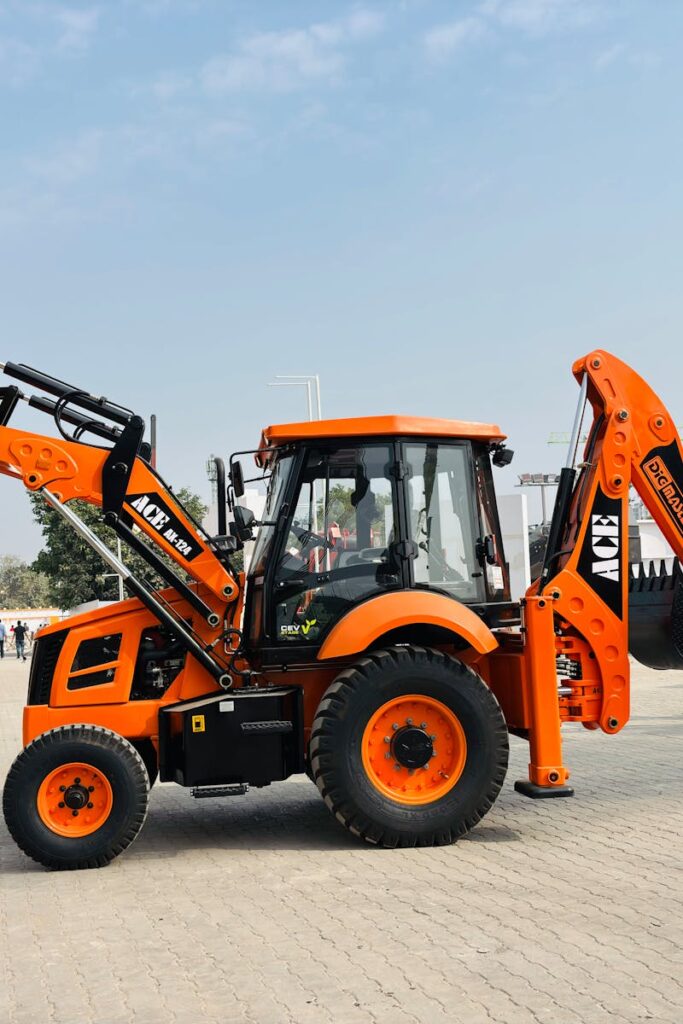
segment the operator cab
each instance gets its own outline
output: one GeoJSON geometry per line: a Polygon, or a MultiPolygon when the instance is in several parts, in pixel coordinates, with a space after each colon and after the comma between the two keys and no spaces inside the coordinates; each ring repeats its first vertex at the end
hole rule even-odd
{"type": "Polygon", "coordinates": [[[428,588],[477,610],[488,621],[495,620],[512,604],[491,471],[491,454],[497,464],[508,464],[512,453],[503,446],[504,437],[496,426],[453,421],[396,417],[376,417],[271,426],[264,431],[256,462],[269,476],[265,509],[248,566],[244,628],[247,650],[260,652],[266,662],[310,660],[332,627],[352,608],[389,590],[428,588]]]}

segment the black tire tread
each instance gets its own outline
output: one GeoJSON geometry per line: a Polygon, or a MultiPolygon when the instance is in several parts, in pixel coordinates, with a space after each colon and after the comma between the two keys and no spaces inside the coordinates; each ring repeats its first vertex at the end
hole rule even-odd
{"type": "Polygon", "coordinates": [[[106,866],[129,846],[139,834],[147,815],[149,786],[148,772],[143,759],[131,743],[116,733],[103,727],[86,724],[78,724],[58,727],[37,737],[22,750],[13,763],[6,779],[3,794],[3,812],[8,829],[14,840],[27,856],[46,867],[56,870],[76,870],[106,866]],[[15,817],[13,791],[18,784],[23,770],[33,757],[53,744],[70,741],[85,742],[110,751],[125,759],[133,777],[138,801],[138,809],[128,822],[124,833],[102,853],[96,856],[77,858],[67,863],[43,853],[37,854],[34,848],[26,841],[15,817]]]}
{"type": "Polygon", "coordinates": [[[310,742],[310,760],[313,779],[331,813],[353,834],[372,844],[392,848],[403,847],[446,845],[454,842],[472,829],[484,816],[495,802],[506,776],[508,756],[508,730],[499,705],[494,695],[473,669],[439,650],[413,645],[409,647],[397,647],[374,651],[340,673],[330,685],[321,700],[312,728],[310,742]],[[378,834],[373,834],[372,823],[362,817],[336,788],[327,788],[324,779],[326,758],[332,757],[334,724],[337,710],[351,700],[360,687],[369,687],[377,670],[382,671],[401,664],[407,657],[417,661],[424,659],[433,664],[449,665],[461,678],[460,684],[476,687],[492,732],[503,754],[498,760],[487,791],[473,812],[463,818],[457,828],[439,829],[426,836],[413,837],[397,836],[387,829],[378,834]]]}

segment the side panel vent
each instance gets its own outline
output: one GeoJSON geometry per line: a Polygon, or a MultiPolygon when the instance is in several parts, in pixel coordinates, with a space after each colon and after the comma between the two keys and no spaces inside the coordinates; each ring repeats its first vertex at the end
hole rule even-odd
{"type": "Polygon", "coordinates": [[[51,690],[52,681],[57,662],[69,630],[65,629],[40,638],[35,641],[32,658],[27,702],[29,705],[48,704],[51,690]]]}

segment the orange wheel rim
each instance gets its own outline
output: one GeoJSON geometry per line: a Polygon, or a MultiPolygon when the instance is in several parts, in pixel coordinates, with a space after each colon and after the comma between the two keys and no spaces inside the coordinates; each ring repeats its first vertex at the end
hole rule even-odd
{"type": "Polygon", "coordinates": [[[413,694],[392,699],[380,707],[367,722],[361,741],[362,761],[366,773],[373,786],[385,796],[401,804],[422,805],[431,803],[443,797],[456,785],[464,770],[467,754],[467,743],[463,728],[457,716],[443,702],[418,694],[413,694]]]}
{"type": "Polygon", "coordinates": [[[113,806],[113,795],[111,786],[107,778],[93,766],[83,763],[68,763],[55,769],[46,776],[39,788],[37,796],[37,809],[42,822],[53,832],[61,836],[81,838],[97,831],[109,817],[113,806]]]}

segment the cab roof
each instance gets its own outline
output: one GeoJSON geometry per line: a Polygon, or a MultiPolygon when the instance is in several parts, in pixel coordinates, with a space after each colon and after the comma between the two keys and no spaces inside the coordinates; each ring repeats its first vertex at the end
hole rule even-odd
{"type": "Polygon", "coordinates": [[[259,450],[266,458],[268,449],[298,441],[349,437],[373,439],[392,436],[457,438],[493,442],[503,441],[506,437],[497,425],[455,420],[395,415],[322,420],[272,425],[263,430],[259,450]]]}

